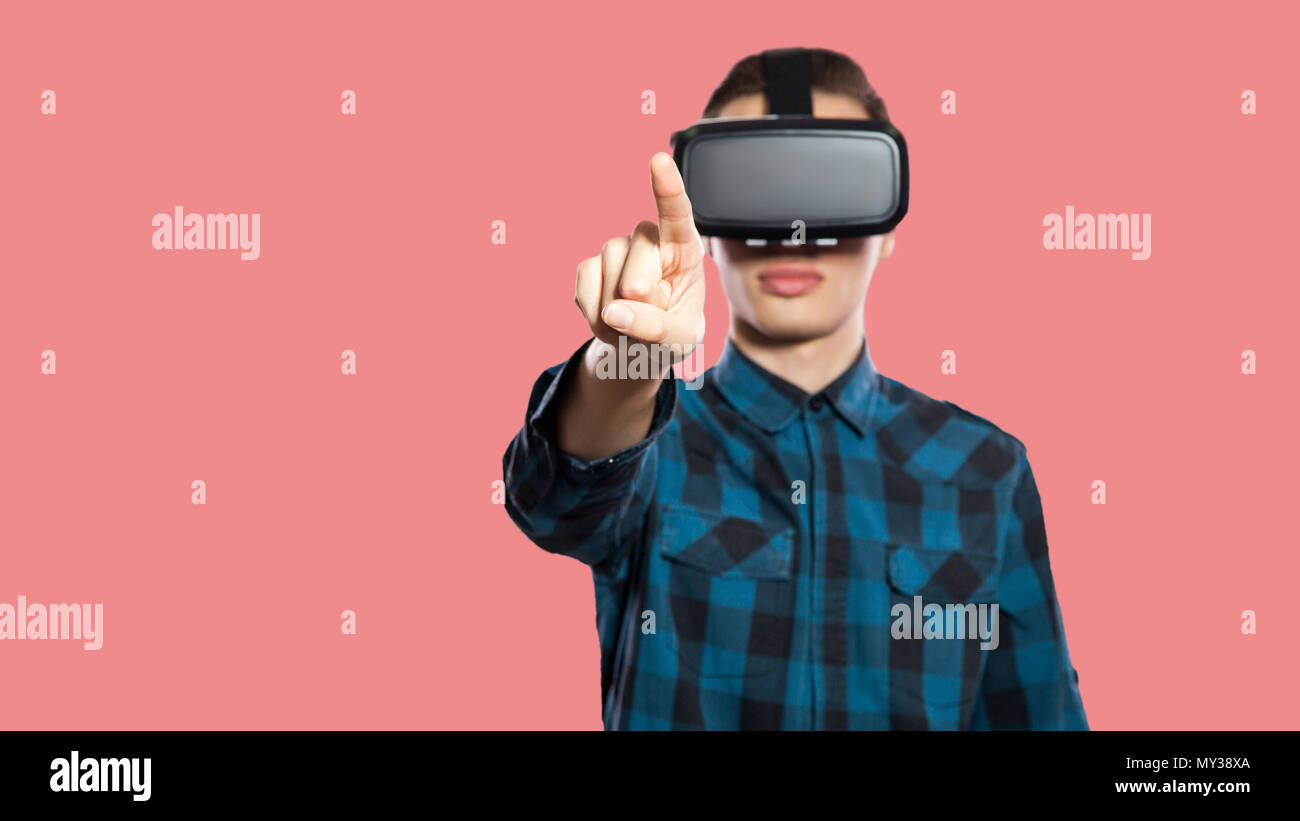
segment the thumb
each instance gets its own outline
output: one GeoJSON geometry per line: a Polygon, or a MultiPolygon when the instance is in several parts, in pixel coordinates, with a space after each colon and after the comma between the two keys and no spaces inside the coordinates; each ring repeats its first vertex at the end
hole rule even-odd
{"type": "Polygon", "coordinates": [[[684,351],[698,342],[698,333],[694,324],[684,315],[663,310],[651,304],[629,300],[619,299],[610,302],[603,311],[602,318],[608,326],[621,333],[638,340],[671,346],[681,346],[684,351]]]}

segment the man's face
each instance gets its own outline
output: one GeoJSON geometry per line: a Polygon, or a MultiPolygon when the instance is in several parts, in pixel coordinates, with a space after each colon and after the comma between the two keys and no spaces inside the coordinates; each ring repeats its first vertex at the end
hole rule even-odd
{"type": "MultiPolygon", "coordinates": [[[[863,237],[840,238],[836,246],[817,246],[811,242],[801,246],[784,246],[774,240],[764,247],[750,247],[741,239],[707,238],[707,249],[719,268],[722,285],[735,320],[743,321],[764,337],[776,341],[792,342],[826,336],[862,311],[867,289],[877,261],[892,252],[893,232],[863,237]]],[[[866,109],[852,97],[813,90],[813,116],[825,118],[869,118],[866,109]]],[[[717,112],[718,117],[756,117],[768,114],[765,95],[753,94],[734,99],[717,112]]]]}

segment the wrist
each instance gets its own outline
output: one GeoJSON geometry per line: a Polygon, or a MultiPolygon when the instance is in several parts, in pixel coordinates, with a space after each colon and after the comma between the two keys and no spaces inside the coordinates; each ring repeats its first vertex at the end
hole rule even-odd
{"type": "Polygon", "coordinates": [[[583,371],[590,386],[617,403],[637,406],[652,402],[665,377],[671,377],[671,360],[664,357],[654,359],[649,352],[655,347],[629,340],[615,346],[598,338],[593,338],[585,354],[583,371]]]}

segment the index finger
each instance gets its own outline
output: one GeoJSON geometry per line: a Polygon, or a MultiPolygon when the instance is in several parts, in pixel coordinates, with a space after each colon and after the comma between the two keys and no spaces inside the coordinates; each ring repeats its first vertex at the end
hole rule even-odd
{"type": "Polygon", "coordinates": [[[652,185],[657,205],[660,240],[661,245],[669,243],[698,243],[700,239],[694,223],[691,203],[686,195],[684,182],[673,158],[665,152],[658,152],[650,158],[652,185]]]}

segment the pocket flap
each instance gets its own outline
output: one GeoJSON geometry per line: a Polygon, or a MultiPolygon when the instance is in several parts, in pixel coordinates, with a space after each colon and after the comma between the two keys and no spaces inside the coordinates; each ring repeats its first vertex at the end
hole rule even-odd
{"type": "Polygon", "coordinates": [[[669,506],[661,510],[660,554],[667,559],[722,577],[789,579],[795,528],[775,529],[748,518],[710,513],[688,508],[669,506]]]}
{"type": "Polygon", "coordinates": [[[953,603],[991,603],[996,597],[998,588],[996,574],[998,559],[995,553],[968,549],[930,547],[912,544],[889,545],[888,573],[890,584],[898,591],[911,596],[919,595],[930,601],[953,603]]]}

